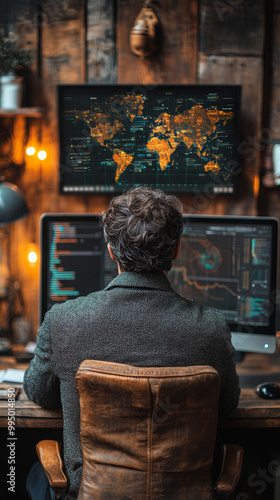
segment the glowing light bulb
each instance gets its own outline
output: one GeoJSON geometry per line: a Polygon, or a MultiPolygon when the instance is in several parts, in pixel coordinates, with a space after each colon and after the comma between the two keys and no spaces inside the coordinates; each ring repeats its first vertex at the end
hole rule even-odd
{"type": "Polygon", "coordinates": [[[38,155],[37,155],[40,160],[45,160],[47,156],[47,155],[46,151],[42,150],[38,152],[38,155]]]}
{"type": "Polygon", "coordinates": [[[28,147],[26,150],[26,154],[29,156],[31,156],[35,154],[35,148],[33,147],[28,147]]]}
{"type": "Polygon", "coordinates": [[[30,251],[32,252],[29,252],[28,256],[28,260],[30,263],[34,263],[37,262],[37,257],[38,259],[36,252],[34,251],[30,251]]]}

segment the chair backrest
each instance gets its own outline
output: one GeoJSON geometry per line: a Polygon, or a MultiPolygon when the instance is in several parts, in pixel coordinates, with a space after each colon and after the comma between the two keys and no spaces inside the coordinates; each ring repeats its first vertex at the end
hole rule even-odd
{"type": "Polygon", "coordinates": [[[87,360],[82,363],[76,375],[76,380],[80,401],[81,440],[83,452],[83,475],[78,500],[100,499],[129,500],[164,499],[213,500],[213,491],[211,473],[217,426],[217,413],[220,384],[220,377],[216,370],[209,366],[145,368],[106,362],[87,360]]]}

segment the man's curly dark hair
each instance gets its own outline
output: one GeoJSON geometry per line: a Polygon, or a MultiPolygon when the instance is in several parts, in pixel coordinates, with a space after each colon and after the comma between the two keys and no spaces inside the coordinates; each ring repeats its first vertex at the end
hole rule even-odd
{"type": "Polygon", "coordinates": [[[107,210],[102,213],[100,218],[104,231],[105,238],[118,262],[122,271],[144,272],[151,271],[169,271],[172,265],[173,253],[176,246],[180,240],[183,228],[182,205],[177,196],[169,195],[158,189],[140,186],[112,199],[107,210]]]}

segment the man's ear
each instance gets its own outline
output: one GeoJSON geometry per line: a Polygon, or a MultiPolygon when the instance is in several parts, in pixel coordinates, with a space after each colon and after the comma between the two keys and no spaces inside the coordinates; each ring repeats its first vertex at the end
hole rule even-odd
{"type": "Polygon", "coordinates": [[[174,261],[177,258],[180,250],[181,245],[181,241],[179,241],[175,247],[173,251],[172,258],[174,261]]]}
{"type": "Polygon", "coordinates": [[[110,256],[112,260],[116,261],[117,260],[114,254],[113,253],[111,246],[108,244],[107,243],[107,248],[110,256]]]}
{"type": "Polygon", "coordinates": [[[122,273],[119,262],[118,263],[117,259],[114,254],[110,245],[108,244],[107,243],[107,248],[110,256],[112,260],[117,262],[118,274],[121,274],[122,273]]]}

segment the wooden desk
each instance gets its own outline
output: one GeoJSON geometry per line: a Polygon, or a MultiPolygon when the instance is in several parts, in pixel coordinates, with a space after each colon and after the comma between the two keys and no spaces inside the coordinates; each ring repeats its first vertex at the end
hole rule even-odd
{"type": "MultiPolygon", "coordinates": [[[[219,428],[259,428],[280,427],[280,400],[269,401],[259,398],[255,393],[255,386],[259,383],[266,381],[280,381],[280,359],[279,355],[247,354],[242,362],[238,364],[238,371],[240,378],[242,390],[238,408],[228,417],[219,420],[219,428]]],[[[25,428],[46,428],[59,429],[63,427],[62,413],[61,410],[46,410],[38,406],[29,400],[22,389],[18,400],[16,402],[16,427],[25,428]]],[[[11,367],[24,369],[29,365],[21,364],[16,365],[14,357],[2,357],[0,360],[0,369],[11,367]]],[[[7,427],[7,422],[8,406],[6,401],[0,401],[0,427],[7,427]]],[[[17,384],[4,384],[11,387],[19,385],[17,384]]]]}
{"type": "Polygon", "coordinates": [[[280,354],[275,354],[271,355],[267,354],[249,354],[248,352],[242,362],[237,364],[237,370],[240,378],[241,394],[238,407],[230,416],[219,420],[219,427],[224,428],[249,428],[280,427],[280,400],[265,400],[256,395],[255,389],[257,385],[263,382],[276,382],[280,383],[280,354]]]}
{"type": "MultiPolygon", "coordinates": [[[[15,407],[16,419],[16,427],[21,428],[63,428],[62,411],[60,410],[46,410],[29,400],[22,388],[22,384],[11,383],[7,383],[0,384],[0,387],[20,387],[21,391],[19,397],[16,401],[15,407]]],[[[16,363],[14,356],[0,356],[0,369],[15,368],[24,369],[28,368],[28,364],[22,363],[16,363]]],[[[8,406],[8,402],[0,399],[0,428],[7,427],[8,406]]]]}

